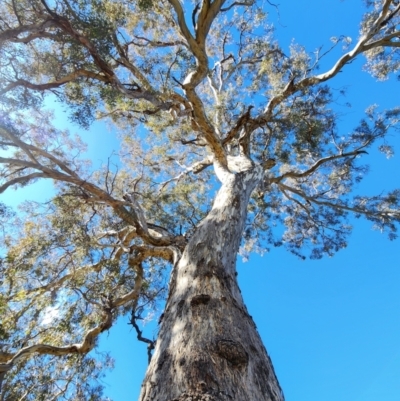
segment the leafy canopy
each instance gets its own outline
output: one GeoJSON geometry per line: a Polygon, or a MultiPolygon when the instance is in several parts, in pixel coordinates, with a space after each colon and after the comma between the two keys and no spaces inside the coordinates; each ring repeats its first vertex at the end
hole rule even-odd
{"type": "MultiPolygon", "coordinates": [[[[345,136],[338,129],[332,89],[326,84],[362,53],[367,58],[365,68],[379,80],[387,79],[399,70],[400,4],[395,0],[367,1],[359,37],[354,45],[345,37],[346,48],[327,72],[318,72],[326,53],[307,53],[303,47],[293,44],[288,54],[279,46],[262,4],[255,1],[236,2],[219,0],[196,2],[165,1],[59,0],[2,0],[0,7],[0,112],[1,180],[0,192],[24,186],[45,178],[55,182],[55,194],[47,203],[25,202],[17,215],[2,207],[0,213],[4,246],[0,269],[0,380],[7,374],[3,387],[3,399],[41,399],[102,400],[101,369],[112,364],[107,355],[96,360],[88,354],[100,333],[110,328],[120,314],[132,313],[133,323],[146,310],[154,308],[164,295],[169,266],[175,262],[199,222],[208,212],[220,172],[234,172],[237,161],[244,158],[264,167],[266,175],[251,198],[242,251],[245,258],[249,252],[283,244],[300,257],[307,248],[312,258],[330,255],[346,246],[346,238],[351,229],[348,215],[363,216],[394,240],[399,217],[400,190],[372,196],[354,195],[353,187],[367,174],[367,150],[376,146],[389,157],[393,152],[386,135],[398,125],[400,108],[382,111],[372,106],[354,130],[345,136]],[[110,120],[121,135],[122,149],[115,166],[111,157],[103,167],[95,169],[81,156],[86,149],[80,139],[56,128],[44,102],[50,98],[67,108],[71,121],[87,129],[96,118],[110,120]]],[[[332,49],[341,45],[340,39],[333,39],[332,49]]]]}

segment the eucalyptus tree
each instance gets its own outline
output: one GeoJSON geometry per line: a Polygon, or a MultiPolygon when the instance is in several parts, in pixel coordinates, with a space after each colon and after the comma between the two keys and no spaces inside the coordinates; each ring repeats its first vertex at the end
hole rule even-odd
{"type": "Polygon", "coordinates": [[[55,183],[53,196],[47,203],[25,202],[16,215],[4,207],[0,210],[4,243],[0,269],[0,360],[1,400],[104,400],[99,382],[103,369],[113,363],[107,356],[93,356],[98,336],[111,328],[121,314],[130,314],[134,327],[144,311],[166,301],[155,343],[140,336],[153,351],[140,396],[140,401],[237,400],[284,400],[283,395],[267,353],[244,304],[236,278],[236,258],[239,248],[245,253],[283,244],[300,258],[308,248],[312,259],[330,255],[346,246],[350,215],[363,216],[394,239],[399,218],[400,190],[368,196],[352,195],[353,186],[366,174],[367,149],[375,146],[388,154],[392,152],[386,136],[398,123],[400,108],[380,112],[372,106],[358,126],[346,136],[338,131],[333,95],[328,83],[361,53],[367,58],[366,69],[379,79],[389,78],[399,69],[400,3],[393,0],[367,0],[359,38],[343,52],[326,72],[318,72],[323,54],[309,55],[302,46],[293,45],[287,55],[275,40],[263,4],[252,1],[237,2],[218,0],[195,3],[176,0],[153,1],[71,0],[2,0],[0,7],[1,114],[0,118],[1,192],[50,178],[55,183]],[[122,153],[114,166],[112,157],[103,167],[95,169],[82,157],[85,147],[80,139],[54,127],[46,102],[50,95],[68,110],[71,120],[88,129],[95,118],[109,119],[120,133],[122,153]]]}

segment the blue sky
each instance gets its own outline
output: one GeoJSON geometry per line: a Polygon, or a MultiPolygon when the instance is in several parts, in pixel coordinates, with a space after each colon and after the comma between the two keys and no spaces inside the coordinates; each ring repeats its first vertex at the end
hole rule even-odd
{"type": "MultiPolygon", "coordinates": [[[[400,249],[399,240],[392,242],[378,232],[372,230],[371,224],[362,220],[354,220],[354,229],[347,248],[333,257],[315,261],[302,261],[280,248],[260,257],[255,255],[246,263],[238,262],[239,279],[245,301],[250,313],[253,317],[273,362],[287,401],[377,401],[400,401],[400,249]]],[[[334,0],[293,2],[281,0],[278,14],[275,8],[266,4],[276,28],[276,36],[283,47],[287,48],[293,39],[311,51],[322,45],[326,48],[330,45],[329,37],[343,35],[357,38],[363,2],[359,0],[334,0]]],[[[105,378],[106,394],[116,401],[137,400],[147,363],[146,345],[136,341],[136,335],[126,321],[122,321],[100,340],[100,351],[109,351],[116,360],[116,369],[105,378]]],[[[357,125],[368,105],[376,103],[383,108],[399,104],[399,83],[395,80],[377,83],[362,70],[362,56],[330,83],[336,89],[347,88],[346,97],[338,99],[337,108],[343,113],[339,126],[344,135],[357,125]],[[349,101],[353,107],[343,106],[349,101]]],[[[360,193],[380,193],[385,190],[400,186],[400,140],[398,131],[392,134],[397,153],[389,161],[384,155],[372,152],[366,156],[366,161],[371,163],[371,174],[357,189],[360,193]]],[[[90,146],[88,156],[96,162],[104,161],[113,148],[117,151],[117,142],[102,124],[96,124],[84,135],[90,146]]],[[[9,191],[1,197],[3,201],[15,204],[30,196],[31,190],[9,191]]],[[[58,110],[56,123],[60,126],[68,125],[67,119],[58,110]]],[[[155,336],[155,326],[149,323],[144,332],[149,337],[155,336]]],[[[39,191],[48,194],[48,186],[40,184],[39,191]]],[[[327,58],[325,66],[330,66],[336,56],[332,53],[332,58],[327,58]]]]}

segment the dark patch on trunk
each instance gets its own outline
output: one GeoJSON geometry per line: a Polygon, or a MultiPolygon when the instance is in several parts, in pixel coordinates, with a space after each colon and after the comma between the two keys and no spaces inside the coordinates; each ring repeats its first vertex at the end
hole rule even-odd
{"type": "Polygon", "coordinates": [[[200,277],[201,278],[211,278],[214,276],[221,280],[226,280],[228,276],[227,276],[225,268],[217,263],[216,263],[212,261],[206,262],[204,258],[202,258],[197,262],[197,266],[196,270],[193,275],[193,279],[200,277]]]}
{"type": "Polygon", "coordinates": [[[211,298],[209,295],[205,294],[201,294],[196,296],[195,296],[192,298],[190,303],[192,307],[198,306],[198,305],[202,304],[207,305],[211,298]]]}
{"type": "Polygon", "coordinates": [[[182,298],[182,300],[178,302],[177,307],[177,316],[180,317],[182,316],[182,310],[185,302],[182,298]]]}
{"type": "Polygon", "coordinates": [[[207,270],[209,271],[205,271],[202,275],[203,278],[208,278],[208,279],[212,278],[214,274],[212,273],[214,272],[207,270]]]}
{"type": "Polygon", "coordinates": [[[251,351],[255,354],[259,353],[258,352],[257,348],[253,345],[250,345],[250,347],[251,351]]]}
{"type": "Polygon", "coordinates": [[[239,195],[235,195],[232,200],[232,206],[236,208],[239,208],[240,202],[241,204],[241,199],[239,195]]]}
{"type": "Polygon", "coordinates": [[[161,370],[165,362],[166,362],[170,359],[170,355],[169,355],[168,351],[165,351],[161,357],[160,358],[158,362],[158,369],[161,370]]]}
{"type": "Polygon", "coordinates": [[[191,367],[192,371],[192,381],[190,385],[192,389],[199,393],[203,393],[203,394],[212,390],[212,383],[216,383],[215,377],[215,373],[213,370],[213,366],[211,365],[211,361],[203,357],[200,359],[194,360],[191,367]]]}
{"type": "Polygon", "coordinates": [[[271,400],[275,400],[276,398],[272,396],[270,386],[268,385],[270,373],[266,368],[264,364],[259,362],[256,365],[256,371],[255,375],[259,385],[262,390],[263,394],[268,394],[271,399],[271,400]]]}
{"type": "Polygon", "coordinates": [[[219,339],[216,343],[216,350],[218,355],[223,358],[230,362],[234,367],[240,367],[248,364],[248,355],[243,346],[239,343],[235,341],[227,339],[219,339]]]}
{"type": "Polygon", "coordinates": [[[191,357],[186,363],[184,368],[188,375],[188,380],[187,382],[188,388],[186,389],[196,394],[210,394],[218,388],[217,375],[212,362],[208,353],[204,352],[204,350],[194,351],[192,355],[193,359],[191,357]]]}

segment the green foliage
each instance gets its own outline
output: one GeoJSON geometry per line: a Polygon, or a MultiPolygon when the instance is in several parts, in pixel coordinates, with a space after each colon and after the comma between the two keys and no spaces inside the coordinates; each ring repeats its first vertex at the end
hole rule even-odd
{"type": "Polygon", "coordinates": [[[138,3],[139,8],[142,10],[147,10],[152,8],[153,6],[153,1],[151,0],[139,0],[138,3]]]}
{"type": "Polygon", "coordinates": [[[96,359],[89,357],[74,356],[62,357],[37,357],[32,360],[21,363],[12,370],[9,374],[8,379],[3,388],[3,398],[9,400],[46,401],[52,399],[66,399],[74,401],[107,401],[110,399],[103,396],[103,386],[99,384],[104,376],[105,372],[112,367],[112,362],[107,355],[97,355],[96,359]]]}

